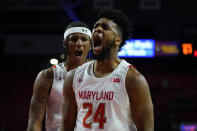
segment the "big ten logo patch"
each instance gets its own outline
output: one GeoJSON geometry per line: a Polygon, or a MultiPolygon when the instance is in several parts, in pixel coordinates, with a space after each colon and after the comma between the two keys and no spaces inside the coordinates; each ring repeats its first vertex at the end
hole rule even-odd
{"type": "Polygon", "coordinates": [[[113,83],[120,83],[120,78],[113,78],[113,83]]]}

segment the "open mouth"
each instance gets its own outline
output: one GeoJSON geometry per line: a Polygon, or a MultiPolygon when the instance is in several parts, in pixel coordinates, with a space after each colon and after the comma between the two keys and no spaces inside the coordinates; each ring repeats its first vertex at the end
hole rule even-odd
{"type": "Polygon", "coordinates": [[[100,46],[101,44],[101,40],[99,36],[94,36],[93,39],[94,47],[100,46]]]}
{"type": "Polygon", "coordinates": [[[81,56],[83,52],[80,50],[76,51],[75,52],[76,57],[77,56],[81,56]]]}

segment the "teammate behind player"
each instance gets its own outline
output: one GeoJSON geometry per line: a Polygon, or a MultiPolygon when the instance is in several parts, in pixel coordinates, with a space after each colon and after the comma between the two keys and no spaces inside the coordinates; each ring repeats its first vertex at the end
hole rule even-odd
{"type": "Polygon", "coordinates": [[[30,131],[41,131],[42,129],[42,123],[45,115],[46,113],[46,119],[45,126],[47,131],[59,131],[60,129],[62,118],[61,111],[62,97],[63,84],[67,72],[86,62],[86,58],[88,53],[90,49],[90,42],[91,32],[88,27],[87,25],[82,22],[71,22],[67,27],[65,31],[64,36],[63,44],[65,52],[65,58],[66,56],[65,62],[61,63],[60,64],[50,68],[44,70],[39,73],[36,79],[34,84],[33,95],[31,99],[29,118],[27,130],[30,131]]]}

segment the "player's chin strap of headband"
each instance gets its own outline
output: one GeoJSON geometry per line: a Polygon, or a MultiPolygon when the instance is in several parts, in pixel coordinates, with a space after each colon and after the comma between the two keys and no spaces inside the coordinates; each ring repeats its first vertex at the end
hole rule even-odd
{"type": "Polygon", "coordinates": [[[88,28],[84,27],[72,27],[68,29],[67,29],[64,34],[64,39],[66,39],[68,35],[72,34],[73,33],[80,33],[85,34],[89,36],[91,39],[91,32],[88,28]]]}

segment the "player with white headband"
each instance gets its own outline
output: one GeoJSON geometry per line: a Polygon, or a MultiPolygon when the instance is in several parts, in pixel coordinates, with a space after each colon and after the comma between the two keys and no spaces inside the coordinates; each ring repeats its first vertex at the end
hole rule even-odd
{"type": "Polygon", "coordinates": [[[38,75],[35,81],[34,85],[33,94],[31,100],[28,125],[27,131],[40,131],[45,127],[41,127],[44,120],[44,118],[46,115],[45,126],[46,131],[60,131],[60,129],[62,118],[61,112],[62,106],[61,107],[63,95],[62,97],[62,93],[64,80],[66,75],[69,70],[73,69],[86,62],[87,56],[90,49],[91,36],[91,32],[88,26],[82,22],[71,22],[67,27],[64,34],[64,38],[63,43],[65,58],[64,62],[47,69],[41,71],[38,75]]]}
{"type": "Polygon", "coordinates": [[[89,36],[91,39],[91,32],[88,28],[84,27],[73,27],[68,29],[67,29],[64,34],[64,39],[66,39],[68,35],[72,34],[73,33],[80,33],[85,34],[89,36]]]}

